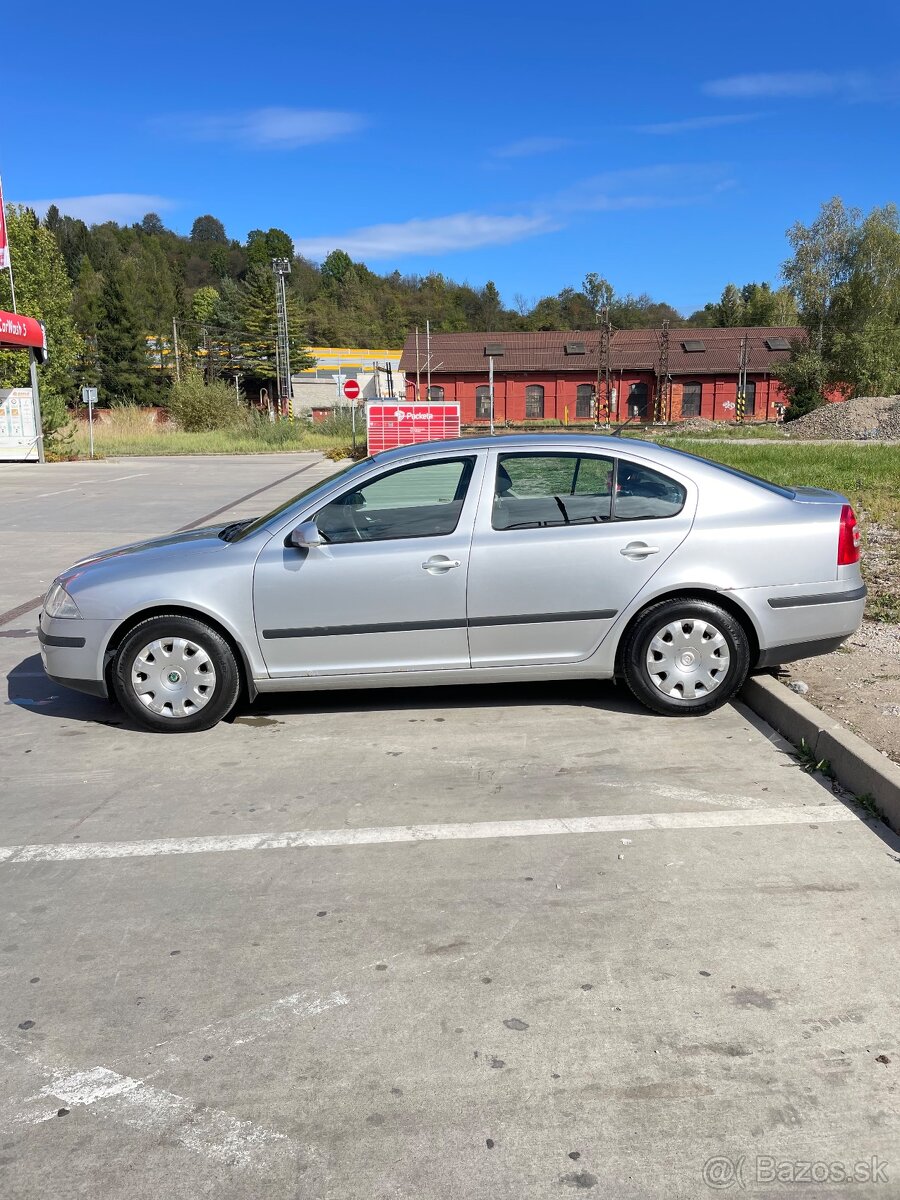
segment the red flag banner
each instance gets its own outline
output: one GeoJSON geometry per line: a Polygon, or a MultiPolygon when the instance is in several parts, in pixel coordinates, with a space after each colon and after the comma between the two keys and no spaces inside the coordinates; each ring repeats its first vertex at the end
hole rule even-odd
{"type": "Polygon", "coordinates": [[[5,212],[2,189],[2,181],[0,181],[0,270],[8,269],[10,264],[5,212]]]}

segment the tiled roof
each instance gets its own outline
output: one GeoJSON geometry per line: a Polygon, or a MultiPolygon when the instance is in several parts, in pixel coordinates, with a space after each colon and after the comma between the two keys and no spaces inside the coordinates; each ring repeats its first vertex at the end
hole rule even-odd
{"type": "MultiPolygon", "coordinates": [[[[493,359],[496,373],[595,371],[598,353],[598,330],[585,331],[566,331],[499,333],[440,333],[431,335],[431,374],[487,373],[489,363],[484,347],[500,343],[504,352],[493,359]],[[566,344],[583,343],[585,354],[566,353],[566,344]]],[[[737,373],[742,336],[748,339],[748,371],[755,373],[765,372],[788,357],[790,349],[771,349],[765,344],[770,339],[805,340],[805,330],[795,327],[703,328],[697,327],[672,327],[669,332],[669,370],[672,375],[737,373]],[[703,350],[684,350],[684,342],[701,342],[703,350]]],[[[659,365],[660,333],[657,329],[615,330],[610,343],[611,370],[655,371],[659,365]]],[[[414,376],[417,364],[414,333],[407,338],[400,361],[400,370],[414,376]]],[[[419,333],[419,366],[423,379],[427,368],[425,338],[419,333]]]]}

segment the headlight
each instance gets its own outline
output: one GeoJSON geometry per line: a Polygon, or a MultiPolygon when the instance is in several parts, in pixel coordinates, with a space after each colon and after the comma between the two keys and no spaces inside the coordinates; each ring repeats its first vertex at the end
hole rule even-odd
{"type": "Polygon", "coordinates": [[[46,595],[43,606],[44,613],[50,618],[83,618],[74,601],[59,581],[55,581],[46,595]]]}

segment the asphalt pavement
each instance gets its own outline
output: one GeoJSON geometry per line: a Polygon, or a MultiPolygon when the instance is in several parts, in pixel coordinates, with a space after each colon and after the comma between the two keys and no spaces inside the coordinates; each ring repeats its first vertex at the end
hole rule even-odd
{"type": "MultiPolygon", "coordinates": [[[[738,704],[701,719],[669,720],[641,711],[610,683],[267,696],[207,733],[168,738],[133,729],[113,705],[57,687],[42,674],[32,610],[0,621],[3,771],[0,805],[0,1191],[7,1199],[376,1200],[528,1200],[576,1193],[632,1200],[733,1195],[900,1196],[900,1050],[896,998],[900,961],[900,842],[802,769],[784,741],[738,704]]],[[[200,521],[262,512],[335,468],[314,455],[240,459],[147,460],[0,469],[4,514],[0,610],[14,614],[81,553],[200,521]]]]}

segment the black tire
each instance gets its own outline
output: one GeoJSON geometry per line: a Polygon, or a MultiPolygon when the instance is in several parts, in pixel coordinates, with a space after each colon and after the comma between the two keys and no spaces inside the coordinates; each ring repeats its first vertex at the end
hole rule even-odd
{"type": "Polygon", "coordinates": [[[663,601],[648,608],[630,630],[622,652],[622,670],[627,685],[637,700],[653,711],[670,716],[701,715],[712,711],[730,700],[745,682],[750,666],[750,649],[747,634],[740,622],[728,612],[712,602],[678,598],[663,601]],[[685,639],[685,666],[674,661],[669,669],[668,645],[678,652],[673,636],[667,629],[680,623],[685,639]],[[664,634],[662,650],[651,652],[651,644],[660,633],[664,634]],[[702,655],[695,663],[687,662],[687,656],[698,651],[702,655]],[[651,672],[647,657],[651,656],[658,670],[651,672]]]}
{"type": "MultiPolygon", "coordinates": [[[[171,733],[192,732],[209,729],[227,715],[237,701],[240,688],[240,674],[233,650],[221,635],[200,620],[177,614],[155,616],[143,621],[126,636],[116,653],[111,672],[114,693],[121,707],[140,724],[156,732],[171,733]],[[165,689],[168,685],[161,682],[159,691],[145,692],[146,700],[142,700],[133,681],[136,668],[152,686],[154,678],[141,672],[137,659],[150,644],[171,641],[173,650],[183,641],[187,644],[179,660],[172,663],[172,677],[196,664],[195,671],[205,670],[202,677],[214,681],[210,684],[173,683],[171,699],[165,689]],[[152,710],[148,703],[164,707],[161,712],[152,710]]],[[[143,660],[148,669],[162,670],[162,657],[143,660]]]]}

